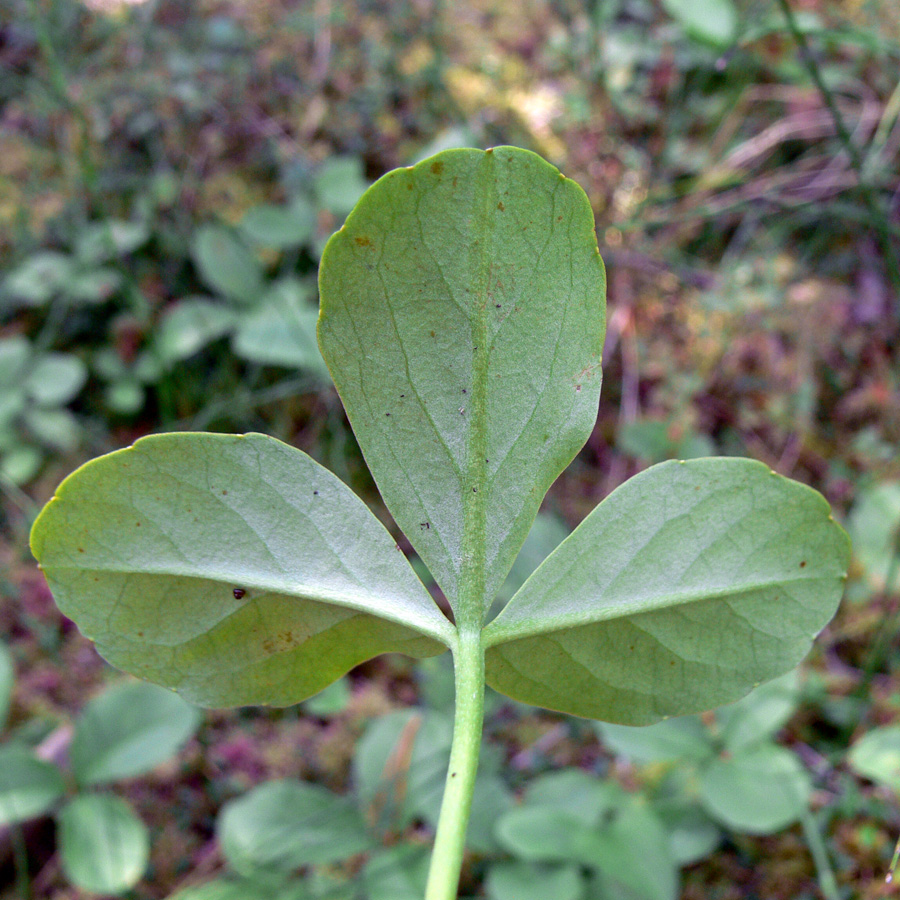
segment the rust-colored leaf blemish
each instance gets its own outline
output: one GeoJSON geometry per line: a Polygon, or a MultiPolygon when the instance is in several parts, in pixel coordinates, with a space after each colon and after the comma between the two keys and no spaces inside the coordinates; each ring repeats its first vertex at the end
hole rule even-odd
{"type": "Polygon", "coordinates": [[[800,568],[804,568],[807,564],[807,563],[805,560],[800,562],[800,568]]]}
{"type": "Polygon", "coordinates": [[[505,207],[502,201],[498,201],[497,208],[501,212],[505,210],[505,207]]]}
{"type": "Polygon", "coordinates": [[[432,163],[431,168],[432,173],[439,176],[443,173],[444,167],[444,163],[439,160],[432,163]]]}
{"type": "Polygon", "coordinates": [[[355,237],[355,242],[358,246],[365,247],[371,246],[371,241],[369,237],[364,235],[355,237]]]}

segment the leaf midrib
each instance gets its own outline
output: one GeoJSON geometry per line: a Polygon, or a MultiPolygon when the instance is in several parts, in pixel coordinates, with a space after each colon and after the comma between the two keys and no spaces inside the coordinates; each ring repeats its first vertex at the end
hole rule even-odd
{"type": "MultiPolygon", "coordinates": [[[[339,606],[351,609],[404,626],[449,645],[453,631],[452,626],[435,606],[435,613],[443,622],[432,622],[427,620],[428,613],[423,613],[415,622],[410,618],[410,610],[404,608],[402,615],[394,614],[388,609],[373,609],[370,596],[357,600],[353,595],[317,588],[314,592],[284,583],[255,578],[247,578],[236,572],[232,578],[209,574],[198,574],[196,569],[180,571],[171,567],[156,569],[146,567],[139,569],[96,566],[87,567],[71,564],[54,564],[51,568],[53,573],[64,571],[73,571],[81,575],[98,572],[108,575],[131,576],[146,576],[164,578],[174,577],[220,584],[229,589],[238,586],[249,593],[254,590],[289,596],[299,600],[339,606]]],[[[251,597],[249,603],[258,598],[251,597]]],[[[379,598],[389,602],[389,598],[379,598]]]]}
{"type": "Polygon", "coordinates": [[[699,592],[695,590],[671,594],[639,602],[645,605],[608,606],[587,615],[580,613],[564,616],[555,616],[551,622],[539,623],[533,620],[538,616],[532,616],[522,623],[493,627],[493,622],[486,627],[484,633],[484,644],[486,648],[498,644],[594,624],[664,611],[700,602],[741,596],[752,592],[781,587],[800,582],[842,580],[839,574],[811,574],[754,582],[738,586],[732,585],[715,590],[699,592]]]}
{"type": "Polygon", "coordinates": [[[478,250],[473,250],[475,275],[470,320],[472,324],[472,378],[469,408],[471,414],[468,432],[466,478],[462,487],[465,494],[463,502],[464,515],[462,545],[463,560],[460,575],[459,608],[456,612],[458,625],[481,629],[485,612],[486,560],[486,503],[487,465],[485,461],[487,442],[487,399],[489,356],[487,311],[493,251],[493,220],[495,200],[494,179],[490,174],[496,164],[493,152],[489,150],[484,155],[477,169],[474,197],[481,197],[481,206],[476,209],[473,233],[478,239],[478,250]]]}

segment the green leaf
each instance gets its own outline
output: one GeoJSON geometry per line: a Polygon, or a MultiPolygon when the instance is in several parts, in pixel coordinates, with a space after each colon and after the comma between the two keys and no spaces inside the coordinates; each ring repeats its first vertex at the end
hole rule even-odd
{"type": "Polygon", "coordinates": [[[737,703],[720,708],[715,714],[717,730],[726,749],[732,753],[746,746],[766,740],[773,736],[786,724],[793,714],[799,701],[800,687],[798,671],[794,670],[758,688],[737,703]]]}
{"type": "Polygon", "coordinates": [[[251,208],[245,214],[240,223],[240,229],[248,239],[261,246],[276,249],[283,249],[302,246],[313,236],[316,225],[315,211],[306,199],[300,198],[288,206],[262,205],[251,208]]]}
{"type": "Polygon", "coordinates": [[[540,564],[570,533],[568,527],[559,518],[547,513],[539,513],[536,518],[508,575],[498,595],[498,599],[506,603],[514,595],[540,564]]]}
{"type": "Polygon", "coordinates": [[[722,841],[722,831],[695,802],[685,804],[663,806],[655,805],[655,809],[668,834],[670,852],[673,860],[680,866],[689,865],[711,855],[722,841]]]}
{"type": "Polygon", "coordinates": [[[222,706],[257,703],[289,705],[310,697],[363,660],[392,650],[419,656],[440,653],[453,631],[384,528],[344,484],[300,451],[262,435],[169,434],[145,438],[128,448],[87,463],[64,481],[33,526],[31,544],[61,610],[75,622],[114,666],[174,689],[199,705],[222,706]]]}
{"type": "Polygon", "coordinates": [[[597,832],[586,827],[581,817],[561,808],[537,806],[523,806],[507,812],[498,820],[495,831],[499,843],[508,851],[520,859],[532,862],[570,862],[574,860],[583,861],[592,855],[596,842],[597,832]]]}
{"type": "Polygon", "coordinates": [[[724,825],[735,830],[757,834],[767,834],[780,830],[800,818],[807,807],[811,790],[810,779],[797,757],[787,749],[771,744],[761,744],[746,748],[731,756],[714,760],[701,774],[700,790],[703,807],[715,819],[724,825]]]}
{"type": "Polygon", "coordinates": [[[108,220],[90,225],[83,230],[76,244],[76,254],[81,262],[86,265],[95,265],[109,260],[127,255],[137,249],[149,239],[150,233],[146,225],[141,223],[118,220],[108,220]]]}
{"type": "Polygon", "coordinates": [[[8,715],[15,679],[15,671],[11,654],[6,644],[0,641],[0,731],[4,727],[8,715]]]}
{"type": "Polygon", "coordinates": [[[735,701],[759,683],[793,668],[808,651],[813,638],[835,612],[849,564],[849,544],[821,495],[750,460],[724,458],[661,463],[633,478],[606,498],[536,571],[485,632],[487,682],[517,701],[622,724],[638,725],[735,701]]]}
{"type": "Polygon", "coordinates": [[[271,287],[257,306],[241,318],[233,342],[233,351],[240,357],[259,363],[312,370],[328,382],[328,372],[317,345],[316,334],[317,307],[308,301],[314,291],[313,286],[289,277],[271,287]]]}
{"type": "Polygon", "coordinates": [[[138,382],[128,379],[123,379],[107,386],[104,392],[104,400],[108,407],[114,412],[125,415],[131,415],[143,408],[146,398],[144,387],[138,382]]]}
{"type": "Polygon", "coordinates": [[[200,712],[170,692],[151,684],[139,683],[125,683],[108,689],[88,703],[76,722],[70,753],[73,774],[81,785],[91,785],[135,776],[150,771],[176,753],[196,731],[200,723],[200,712]]]}
{"type": "Polygon", "coordinates": [[[848,762],[857,774],[883,785],[900,794],[900,726],[888,726],[871,730],[854,744],[848,755],[848,762]]]}
{"type": "Polygon", "coordinates": [[[733,0],[663,0],[663,5],[668,13],[679,23],[688,35],[699,41],[720,49],[726,48],[735,42],[738,22],[736,9],[733,0]]]}
{"type": "Polygon", "coordinates": [[[38,759],[22,747],[14,746],[0,747],[0,826],[29,820],[48,812],[65,793],[65,783],[59,769],[50,763],[38,759]]]}
{"type": "Polygon", "coordinates": [[[209,344],[231,331],[237,320],[235,311],[224,306],[220,303],[200,297],[185,299],[169,306],[163,315],[156,336],[156,346],[160,357],[164,364],[170,364],[189,358],[209,344]]]}
{"type": "Polygon", "coordinates": [[[32,255],[8,275],[4,283],[4,291],[23,304],[30,306],[38,306],[46,303],[55,296],[71,277],[74,269],[71,258],[58,252],[46,251],[32,255]]]}
{"type": "Polygon", "coordinates": [[[864,577],[874,591],[887,593],[900,590],[900,565],[895,565],[895,560],[900,554],[900,482],[888,481],[868,488],[861,492],[851,511],[848,521],[848,530],[853,542],[854,556],[864,569],[864,577]]]}
{"type": "Polygon", "coordinates": [[[596,828],[587,828],[582,819],[563,809],[535,806],[525,806],[507,813],[498,822],[496,831],[498,839],[505,848],[522,859],[533,862],[575,862],[601,871],[647,900],[674,900],[677,890],[677,871],[671,858],[667,835],[656,817],[641,803],[626,798],[608,817],[606,823],[596,828]]]}
{"type": "Polygon", "coordinates": [[[345,216],[351,211],[366,189],[367,183],[364,177],[363,162],[359,157],[334,157],[324,162],[314,178],[313,191],[320,206],[338,216],[345,216]]]}
{"type": "Polygon", "coordinates": [[[526,807],[541,807],[561,810],[581,820],[585,827],[597,826],[605,816],[625,800],[626,794],[618,784],[611,780],[605,780],[576,768],[568,768],[539,776],[528,784],[523,800],[526,807]]]}
{"type": "MultiPolygon", "coordinates": [[[[466,847],[473,852],[483,855],[495,854],[500,848],[494,835],[497,819],[514,805],[513,796],[506,786],[504,779],[497,775],[479,772],[476,779],[466,837],[466,847]]],[[[429,820],[436,824],[438,816],[434,815],[429,820]]]]}
{"type": "Polygon", "coordinates": [[[699,718],[692,716],[671,718],[642,728],[600,722],[596,723],[596,729],[603,742],[617,754],[639,763],[667,762],[681,760],[696,763],[705,761],[713,755],[714,749],[709,731],[699,718]]]}
{"type": "Polygon", "coordinates": [[[346,709],[351,697],[350,689],[346,677],[334,682],[312,697],[304,702],[304,711],[313,716],[326,718],[339,713],[346,709]]]}
{"type": "Polygon", "coordinates": [[[47,353],[40,357],[26,377],[23,384],[25,393],[36,403],[43,406],[57,406],[67,404],[79,393],[87,378],[88,372],[84,363],[77,357],[70,354],[56,353],[47,353]]]}
{"type": "Polygon", "coordinates": [[[71,452],[77,447],[81,436],[81,427],[77,419],[68,409],[56,408],[45,409],[37,407],[33,407],[26,410],[23,417],[24,423],[33,437],[43,445],[64,452],[71,452]]]}
{"type": "Polygon", "coordinates": [[[623,806],[600,832],[590,854],[579,861],[596,869],[645,900],[674,900],[678,895],[678,870],[671,856],[668,836],[655,814],[641,802],[633,800],[623,806]]]}
{"type": "Polygon", "coordinates": [[[579,868],[575,865],[557,866],[543,866],[516,861],[495,864],[491,866],[485,882],[486,894],[492,900],[580,900],[584,897],[585,885],[579,868]]]}
{"type": "Polygon", "coordinates": [[[139,881],[147,867],[150,846],[148,830],[124,800],[113,796],[87,794],[75,798],[62,809],[59,816],[61,857],[63,870],[67,878],[77,887],[87,892],[106,895],[117,895],[125,893],[139,881]]]}
{"type": "Polygon", "coordinates": [[[265,783],[238,799],[226,804],[220,815],[217,831],[222,851],[231,866],[239,873],[249,875],[258,870],[289,872],[306,865],[337,862],[369,849],[371,840],[352,801],[316,785],[286,779],[265,783]]]}
{"type": "Polygon", "coordinates": [[[31,345],[27,338],[18,335],[0,339],[0,386],[7,388],[15,386],[19,381],[31,356],[31,345]]]}
{"type": "Polygon", "coordinates": [[[63,287],[63,292],[69,300],[82,304],[99,304],[109,300],[122,285],[123,279],[120,273],[113,269],[103,268],[80,273],[68,280],[63,287]]]}
{"type": "Polygon", "coordinates": [[[417,817],[434,820],[441,802],[452,740],[452,718],[435,711],[402,710],[381,716],[370,724],[357,746],[354,756],[353,767],[358,799],[366,819],[379,830],[400,830],[417,817]]]}
{"type": "MultiPolygon", "coordinates": [[[[26,407],[26,399],[21,391],[14,388],[8,388],[4,387],[4,393],[0,395],[0,430],[5,430],[10,429],[26,407]]],[[[7,434],[12,434],[11,430],[7,434]]]]}
{"type": "Polygon", "coordinates": [[[0,470],[4,477],[16,485],[22,485],[28,482],[37,474],[43,461],[43,456],[37,448],[30,446],[18,446],[5,453],[0,458],[0,470]]]}
{"type": "Polygon", "coordinates": [[[597,412],[604,324],[604,271],[597,247],[591,206],[581,189],[536,155],[513,147],[490,151],[450,150],[410,168],[389,172],[368,191],[325,250],[320,271],[319,343],[364,455],[387,506],[460,616],[477,625],[503,582],[529,530],[545,492],[590,435],[597,412]]]}
{"type": "Polygon", "coordinates": [[[421,900],[425,893],[429,860],[427,850],[421,846],[407,845],[396,845],[371,856],[363,870],[363,882],[366,900],[421,900]]]}
{"type": "Polygon", "coordinates": [[[294,879],[276,887],[268,879],[260,881],[249,878],[223,878],[186,888],[171,896],[167,900],[313,900],[304,884],[294,879]]]}
{"type": "Polygon", "coordinates": [[[262,294],[264,287],[263,272],[254,255],[244,242],[231,230],[221,226],[209,225],[198,229],[192,245],[193,259],[201,278],[206,286],[226,297],[242,304],[250,305],[262,294]]]}

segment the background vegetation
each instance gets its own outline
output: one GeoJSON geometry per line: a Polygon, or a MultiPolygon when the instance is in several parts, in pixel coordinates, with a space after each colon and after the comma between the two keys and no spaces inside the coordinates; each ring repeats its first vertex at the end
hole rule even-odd
{"type": "MultiPolygon", "coordinates": [[[[117,815],[128,877],[92,888],[152,900],[222,876],[249,898],[261,863],[277,876],[260,896],[414,898],[445,761],[449,674],[443,660],[414,669],[404,659],[376,659],[298,710],[207,712],[201,723],[182,710],[182,728],[133,770],[90,771],[77,741],[109,754],[130,737],[93,731],[89,700],[120,679],[57,612],[26,547],[30,521],[64,474],[89,457],[166,430],[265,431],[297,445],[343,477],[388,523],[315,345],[316,269],[321,248],[368,183],[388,170],[449,146],[513,143],[541,153],[582,185],[593,202],[610,281],[604,392],[595,434],[552,491],[508,587],[509,591],[609,491],[638,469],[668,457],[750,455],[823,491],[855,539],[855,560],[844,605],[800,675],[745,705],[638,736],[491,698],[483,780],[462,887],[470,897],[668,898],[876,898],[892,891],[885,881],[900,823],[900,646],[900,6],[892,0],[398,0],[262,0],[256,3],[160,0],[0,0],[0,634],[10,653],[0,653],[0,821],[15,765],[38,754],[48,793],[27,823],[0,824],[0,897],[75,898],[91,888],[80,866],[75,820],[117,815]],[[234,826],[288,808],[328,808],[335,834],[352,835],[341,853],[264,860],[272,835],[234,826]],[[554,804],[570,812],[585,795],[620,829],[617,870],[602,849],[552,850],[533,828],[554,804]],[[786,792],[796,792],[780,815],[753,810],[753,797],[786,792]],[[275,778],[301,778],[319,792],[282,782],[287,794],[246,792],[275,778]],[[651,872],[646,881],[629,881],[628,866],[651,872]]],[[[160,699],[147,696],[131,736],[154,744],[160,699]]]]}

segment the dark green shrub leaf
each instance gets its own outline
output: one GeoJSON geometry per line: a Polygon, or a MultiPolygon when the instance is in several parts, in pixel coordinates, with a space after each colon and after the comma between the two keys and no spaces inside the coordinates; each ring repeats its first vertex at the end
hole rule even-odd
{"type": "Polygon", "coordinates": [[[77,797],[62,809],[59,816],[60,836],[60,849],[63,870],[67,878],[77,887],[91,893],[106,895],[118,895],[126,892],[138,882],[146,870],[149,857],[149,836],[146,828],[127,803],[118,797],[88,794],[77,797]]]}
{"type": "Polygon", "coordinates": [[[821,495],[750,460],[722,458],[661,463],[631,479],[607,497],[547,559],[485,631],[487,681],[492,687],[522,702],[621,724],[648,724],[664,717],[712,708],[741,697],[759,683],[793,668],[808,651],[814,636],[834,614],[842,592],[849,559],[848,541],[821,495]]]}
{"type": "MultiPolygon", "coordinates": [[[[581,189],[536,155],[513,147],[490,151],[452,150],[410,168],[388,173],[369,190],[325,250],[320,271],[320,346],[383,500],[460,616],[460,594],[475,598],[467,605],[490,603],[508,573],[550,484],[580,449],[594,425],[598,404],[604,321],[604,272],[597,248],[591,206],[581,189]]],[[[467,608],[467,619],[480,622],[484,610],[467,608]]]]}
{"type": "Polygon", "coordinates": [[[177,752],[196,731],[200,723],[199,711],[174,694],[152,684],[126,683],[108,689],[88,703],[76,722],[70,753],[70,759],[74,775],[80,784],[89,785],[131,777],[148,772],[177,752]]]}
{"type": "Polygon", "coordinates": [[[384,528],[347,487],[302,452],[263,435],[170,434],[141,439],[132,447],[89,462],[66,479],[34,524],[31,549],[41,563],[60,609],[77,623],[110,662],[138,676],[175,689],[200,705],[222,706],[258,703],[288,706],[313,695],[360,662],[384,652],[397,651],[417,656],[441,653],[451,628],[384,528]]]}

